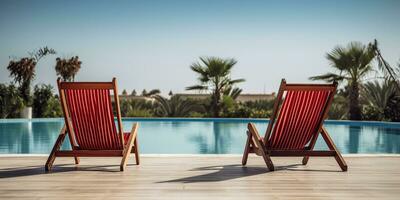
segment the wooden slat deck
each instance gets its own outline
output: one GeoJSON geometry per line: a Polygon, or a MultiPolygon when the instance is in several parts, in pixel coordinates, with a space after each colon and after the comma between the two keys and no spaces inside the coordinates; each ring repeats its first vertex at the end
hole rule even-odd
{"type": "MultiPolygon", "coordinates": [[[[0,199],[147,199],[210,199],[315,199],[400,199],[400,157],[345,157],[349,167],[349,172],[342,172],[333,158],[311,158],[307,166],[301,166],[301,158],[272,158],[276,166],[276,171],[270,173],[260,157],[249,157],[248,167],[241,167],[241,156],[169,156],[153,157],[144,155],[140,166],[129,164],[126,171],[120,173],[119,168],[120,158],[82,158],[79,167],[75,167],[72,158],[57,158],[53,172],[45,174],[43,165],[47,157],[0,157],[0,199]]],[[[131,158],[130,163],[135,161],[131,158]]]]}

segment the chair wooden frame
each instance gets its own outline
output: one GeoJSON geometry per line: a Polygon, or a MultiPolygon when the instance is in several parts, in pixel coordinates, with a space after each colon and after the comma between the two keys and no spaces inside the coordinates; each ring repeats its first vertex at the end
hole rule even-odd
{"type": "Polygon", "coordinates": [[[249,153],[254,153],[259,156],[262,156],[266,164],[270,171],[274,171],[274,166],[271,157],[274,156],[299,157],[303,157],[302,164],[306,165],[310,156],[329,157],[334,157],[342,170],[343,171],[347,171],[347,165],[327,131],[323,126],[323,122],[327,115],[337,88],[337,83],[329,84],[287,84],[284,78],[282,79],[277,98],[274,104],[272,115],[265,134],[265,138],[261,138],[254,124],[249,122],[248,126],[247,135],[248,135],[242,159],[242,165],[246,165],[249,153]],[[313,133],[309,144],[301,150],[285,150],[273,149],[269,147],[269,141],[270,137],[273,133],[274,123],[278,115],[283,97],[285,91],[299,91],[316,90],[314,89],[323,90],[329,90],[331,91],[322,113],[320,113],[317,128],[313,133]],[[319,134],[322,136],[329,149],[330,150],[320,151],[313,150],[319,134]]]}
{"type": "Polygon", "coordinates": [[[122,126],[121,116],[119,100],[117,87],[116,78],[113,78],[112,82],[62,82],[58,78],[57,83],[59,91],[61,104],[64,115],[65,124],[62,129],[54,145],[45,165],[45,170],[50,172],[56,157],[74,157],[75,161],[75,164],[79,164],[80,160],[79,157],[122,157],[120,165],[120,170],[123,171],[125,170],[130,153],[135,153],[136,164],[139,165],[140,161],[137,137],[138,123],[134,123],[131,130],[127,141],[125,142],[123,129],[122,126]],[[122,143],[123,148],[119,150],[85,150],[79,149],[73,128],[68,107],[66,101],[65,89],[106,89],[113,90],[114,101],[116,106],[118,127],[117,132],[122,143]],[[72,150],[60,150],[62,144],[65,139],[66,135],[68,135],[72,150]]]}

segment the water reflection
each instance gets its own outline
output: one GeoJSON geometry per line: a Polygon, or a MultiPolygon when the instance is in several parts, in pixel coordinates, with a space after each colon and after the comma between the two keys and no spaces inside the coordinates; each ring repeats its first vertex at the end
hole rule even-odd
{"type": "Polygon", "coordinates": [[[0,153],[46,153],[50,151],[54,142],[58,136],[57,132],[61,129],[62,123],[60,122],[22,122],[20,123],[0,123],[0,153]]]}
{"type": "Polygon", "coordinates": [[[360,133],[361,135],[361,127],[357,126],[349,126],[349,144],[348,146],[350,147],[347,152],[352,153],[358,153],[359,151],[360,133]]]}
{"type": "Polygon", "coordinates": [[[375,140],[378,147],[382,148],[381,152],[382,151],[390,153],[396,153],[400,152],[400,144],[398,140],[396,140],[399,136],[399,130],[395,129],[387,128],[388,129],[381,128],[377,128],[377,132],[378,132],[376,140],[375,140]]]}
{"type": "Polygon", "coordinates": [[[243,124],[239,123],[214,122],[213,122],[212,125],[211,138],[210,134],[204,133],[206,134],[200,134],[190,137],[190,141],[198,146],[198,153],[205,154],[224,154],[231,153],[232,137],[233,134],[237,134],[243,128],[243,124]]]}
{"type": "MultiPolygon", "coordinates": [[[[169,154],[229,154],[227,153],[240,154],[243,152],[244,145],[246,138],[246,122],[223,122],[201,121],[140,121],[139,132],[138,131],[140,153],[169,154]]],[[[327,124],[326,127],[337,146],[342,153],[400,153],[400,128],[365,126],[327,124]]],[[[54,121],[0,123],[0,153],[40,153],[45,154],[49,153],[63,125],[63,121],[54,121]]],[[[327,149],[326,145],[321,137],[317,140],[316,149],[327,149]]],[[[260,133],[264,133],[267,123],[255,122],[260,133]]],[[[133,121],[123,121],[124,131],[130,131],[133,121]]],[[[63,144],[62,149],[69,149],[69,143],[67,139],[63,144]]]]}

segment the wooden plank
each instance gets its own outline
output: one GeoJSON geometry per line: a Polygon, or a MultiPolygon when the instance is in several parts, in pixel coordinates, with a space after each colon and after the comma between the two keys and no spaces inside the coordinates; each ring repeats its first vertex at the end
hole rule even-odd
{"type": "Polygon", "coordinates": [[[59,151],[65,138],[66,134],[66,126],[64,125],[53,147],[47,160],[45,165],[45,169],[46,171],[50,171],[56,157],[56,152],[59,151]]]}
{"type": "Polygon", "coordinates": [[[130,133],[129,138],[126,145],[124,147],[123,155],[120,166],[120,170],[123,171],[124,171],[130,154],[131,154],[132,149],[134,142],[137,137],[138,123],[134,123],[132,127],[132,129],[130,133]]]}
{"type": "Polygon", "coordinates": [[[112,81],[114,95],[114,101],[116,106],[116,110],[118,126],[118,130],[120,138],[120,140],[123,148],[125,146],[124,135],[122,124],[121,116],[120,105],[118,91],[117,82],[115,76],[112,81]]]}
{"type": "Polygon", "coordinates": [[[119,164],[120,158],[82,158],[79,166],[72,164],[70,158],[57,158],[57,163],[50,174],[44,172],[43,167],[46,157],[4,157],[0,159],[0,199],[12,200],[17,199],[35,199],[39,200],[54,199],[105,199],[109,200],[134,199],[180,199],[191,200],[208,199],[239,200],[250,199],[254,200],[277,199],[313,200],[320,199],[351,200],[356,199],[391,199],[396,200],[400,195],[400,157],[344,157],[351,167],[348,172],[341,172],[333,158],[316,157],[310,160],[309,165],[301,165],[299,158],[273,158],[276,172],[269,172],[263,160],[250,155],[247,166],[241,167],[241,155],[233,156],[167,156],[155,157],[143,156],[141,166],[134,165],[134,160],[128,164],[125,172],[119,172],[119,164]]]}
{"type": "Polygon", "coordinates": [[[244,151],[242,158],[242,165],[246,165],[249,153],[250,153],[250,149],[252,149],[250,145],[251,145],[251,142],[252,138],[251,134],[247,131],[247,138],[245,146],[244,151]]]}
{"type": "Polygon", "coordinates": [[[277,98],[275,100],[273,108],[273,112],[270,118],[270,123],[269,121],[268,125],[263,141],[266,146],[269,147],[269,145],[268,141],[271,135],[275,121],[276,120],[279,109],[280,101],[281,103],[284,91],[284,88],[286,84],[286,83],[285,79],[282,79],[281,82],[278,92],[277,98]]]}
{"type": "Polygon", "coordinates": [[[249,123],[248,126],[248,130],[249,132],[252,136],[252,140],[254,145],[253,147],[254,149],[258,149],[265,162],[265,163],[270,171],[274,171],[274,166],[270,158],[270,157],[269,153],[264,150],[266,149],[262,139],[259,135],[259,134],[254,124],[253,123],[249,123]]]}
{"type": "Polygon", "coordinates": [[[334,84],[286,84],[284,88],[285,91],[305,91],[314,90],[312,91],[319,90],[328,90],[332,91],[336,90],[336,85],[334,84]]]}
{"type": "Polygon", "coordinates": [[[111,82],[61,82],[59,87],[61,88],[59,89],[113,89],[114,87],[113,83],[111,82]]]}
{"type": "Polygon", "coordinates": [[[59,151],[54,154],[58,157],[100,157],[111,157],[122,156],[123,154],[123,150],[73,150],[69,151],[65,150],[67,151],[59,151]]]}
{"type": "Polygon", "coordinates": [[[321,134],[327,145],[329,149],[335,151],[336,153],[335,158],[339,165],[343,171],[347,171],[348,169],[348,167],[344,159],[339,151],[333,141],[329,135],[327,131],[323,126],[322,129],[321,134]]]}
{"type": "Polygon", "coordinates": [[[307,156],[311,156],[324,157],[331,156],[331,157],[336,155],[336,151],[332,150],[323,151],[307,150],[272,150],[270,151],[269,151],[271,156],[290,157],[296,157],[307,156]]]}
{"type": "MultiPolygon", "coordinates": [[[[60,98],[60,103],[63,111],[64,121],[67,128],[67,131],[68,135],[72,150],[76,150],[78,146],[76,139],[75,133],[70,120],[70,115],[66,101],[66,98],[64,89],[61,88],[61,84],[63,83],[59,77],[57,80],[57,82],[60,98]]],[[[79,161],[79,157],[74,157],[75,163],[75,164],[79,164],[80,160],[79,161]]]]}

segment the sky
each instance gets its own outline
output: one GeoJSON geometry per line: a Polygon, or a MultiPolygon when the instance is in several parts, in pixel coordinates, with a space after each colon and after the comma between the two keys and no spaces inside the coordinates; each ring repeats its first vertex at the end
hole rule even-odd
{"type": "Polygon", "coordinates": [[[338,45],[346,45],[352,41],[359,41],[366,44],[377,38],[383,55],[392,66],[400,62],[400,0],[371,0],[291,1],[284,1],[188,0],[107,1],[95,0],[45,1],[17,0],[0,0],[0,83],[9,83],[11,79],[6,68],[12,56],[18,58],[27,56],[29,52],[44,46],[55,48],[57,55],[48,56],[38,63],[35,84],[55,84],[57,77],[54,69],[56,57],[66,58],[77,55],[83,63],[81,69],[76,77],[76,81],[109,81],[116,76],[120,92],[125,88],[129,93],[134,89],[139,93],[144,89],[149,90],[159,88],[165,95],[171,90],[175,93],[187,92],[185,87],[197,84],[197,75],[188,67],[201,56],[213,56],[225,58],[235,58],[238,62],[232,70],[232,78],[243,78],[247,81],[238,85],[246,93],[270,93],[278,90],[280,81],[283,77],[289,82],[310,82],[309,77],[332,71],[324,55],[338,45]]]}

